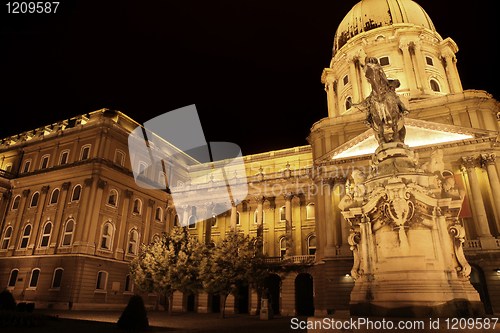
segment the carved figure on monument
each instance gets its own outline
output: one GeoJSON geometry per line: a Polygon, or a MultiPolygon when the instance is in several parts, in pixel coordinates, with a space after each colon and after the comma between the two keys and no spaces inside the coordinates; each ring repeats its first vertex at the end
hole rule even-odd
{"type": "Polygon", "coordinates": [[[364,123],[372,128],[379,144],[390,142],[404,142],[406,131],[404,124],[404,118],[409,112],[394,90],[400,86],[399,80],[388,80],[381,66],[378,62],[377,58],[371,57],[366,58],[364,69],[365,75],[372,88],[370,95],[363,101],[354,107],[362,108],[366,109],[366,119],[364,123]],[[392,135],[389,134],[392,130],[392,135]]]}

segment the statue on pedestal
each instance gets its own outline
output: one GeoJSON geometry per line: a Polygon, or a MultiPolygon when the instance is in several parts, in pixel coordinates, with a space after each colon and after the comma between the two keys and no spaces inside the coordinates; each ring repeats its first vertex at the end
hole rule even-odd
{"type": "Polygon", "coordinates": [[[394,90],[400,86],[399,80],[388,80],[381,66],[376,58],[372,57],[366,58],[364,69],[365,75],[372,88],[370,95],[363,101],[354,107],[366,108],[366,119],[364,123],[373,129],[379,144],[391,142],[404,142],[406,131],[404,124],[404,118],[409,112],[394,90]],[[388,135],[390,131],[392,131],[392,137],[388,135]]]}

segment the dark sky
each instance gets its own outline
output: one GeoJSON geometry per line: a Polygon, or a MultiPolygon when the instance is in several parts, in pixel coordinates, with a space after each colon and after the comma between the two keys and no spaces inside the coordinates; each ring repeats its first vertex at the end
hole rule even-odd
{"type": "MultiPolygon", "coordinates": [[[[329,65],[334,35],[338,24],[357,0],[299,1],[234,1],[176,1],[83,0],[79,1],[62,1],[56,14],[7,14],[6,4],[1,9],[0,59],[2,86],[0,133],[1,138],[105,107],[122,111],[141,123],[161,114],[190,104],[197,105],[207,141],[227,141],[239,144],[244,155],[308,144],[306,138],[313,123],[327,116],[326,97],[320,78],[323,68],[329,65]]],[[[459,46],[458,65],[464,89],[484,89],[499,98],[500,67],[493,61],[499,58],[499,29],[493,0],[458,1],[444,0],[416,0],[430,16],[441,36],[453,38],[459,46]]]]}

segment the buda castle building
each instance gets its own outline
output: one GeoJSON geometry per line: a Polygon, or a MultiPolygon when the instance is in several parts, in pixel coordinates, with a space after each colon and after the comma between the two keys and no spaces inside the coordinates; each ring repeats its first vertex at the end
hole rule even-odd
{"type": "MultiPolygon", "coordinates": [[[[465,196],[459,218],[466,231],[463,249],[472,269],[469,279],[480,295],[487,313],[500,313],[500,183],[496,156],[499,152],[499,102],[485,91],[463,90],[456,66],[458,47],[450,37],[443,39],[436,30],[429,16],[414,0],[362,0],[349,11],[337,28],[331,62],[321,75],[329,115],[313,124],[305,146],[243,156],[245,170],[226,169],[227,180],[207,176],[205,184],[193,182],[220,162],[202,163],[167,142],[152,148],[173,158],[161,165],[149,166],[147,153],[129,149],[129,136],[140,124],[119,111],[101,109],[0,140],[0,287],[11,291],[17,302],[34,302],[37,308],[86,309],[108,309],[123,308],[135,291],[128,270],[129,262],[138,255],[140,244],[147,244],[174,225],[188,225],[189,232],[204,242],[220,241],[231,229],[259,238],[269,266],[288,266],[284,271],[274,270],[266,282],[272,296],[275,313],[286,315],[325,315],[337,310],[348,309],[355,278],[350,274],[354,262],[351,226],[338,209],[342,198],[356,191],[356,170],[366,175],[378,171],[369,164],[377,145],[373,131],[364,124],[366,116],[360,103],[370,94],[371,88],[364,75],[366,57],[376,58],[389,80],[400,81],[396,92],[408,110],[406,142],[417,154],[423,171],[432,172],[437,164],[444,171],[441,176],[452,179],[465,196]],[[138,186],[134,170],[139,170],[151,181],[183,187],[186,193],[196,192],[200,198],[209,197],[212,190],[231,184],[248,184],[248,194],[243,201],[226,206],[218,216],[214,213],[217,200],[203,200],[192,205],[174,205],[170,191],[138,186]]],[[[174,310],[206,312],[217,311],[218,300],[216,295],[186,295],[175,293],[174,310]]],[[[257,313],[257,295],[253,290],[243,289],[239,298],[229,297],[226,311],[257,313]]],[[[166,305],[155,294],[141,294],[149,306],[166,305]]]]}

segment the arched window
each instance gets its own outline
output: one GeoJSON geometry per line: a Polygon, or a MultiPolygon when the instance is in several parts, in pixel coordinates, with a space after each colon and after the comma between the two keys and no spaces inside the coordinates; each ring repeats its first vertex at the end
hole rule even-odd
{"type": "Polygon", "coordinates": [[[196,229],[196,217],[195,215],[191,215],[189,218],[188,223],[188,229],[196,229]]]}
{"type": "Polygon", "coordinates": [[[40,247],[48,247],[49,245],[50,238],[52,229],[52,224],[51,222],[47,222],[44,227],[43,230],[42,236],[41,238],[40,247]]]}
{"type": "Polygon", "coordinates": [[[136,255],[137,254],[138,242],[139,236],[137,230],[133,229],[129,232],[129,237],[127,249],[127,253],[132,255],[136,255]]]}
{"type": "Polygon", "coordinates": [[[8,163],[10,164],[6,164],[6,167],[5,165],[4,170],[8,172],[12,172],[12,163],[8,163]]]}
{"type": "Polygon", "coordinates": [[[114,189],[112,189],[109,193],[108,200],[107,204],[111,206],[115,207],[117,206],[118,198],[118,192],[114,189]]]}
{"type": "Polygon", "coordinates": [[[432,79],[431,78],[430,83],[431,89],[436,92],[440,92],[441,91],[440,88],[439,84],[436,80],[432,79]]]}
{"type": "Polygon", "coordinates": [[[28,173],[30,171],[31,159],[25,161],[22,173],[28,173]]]}
{"type": "Polygon", "coordinates": [[[42,156],[40,164],[40,169],[46,169],[48,167],[48,163],[49,161],[50,155],[45,155],[43,156],[42,156]]]}
{"type": "Polygon", "coordinates": [[[71,197],[71,201],[78,201],[80,200],[81,192],[81,185],[77,184],[73,189],[72,195],[71,197]]]}
{"type": "Polygon", "coordinates": [[[10,273],[10,274],[7,286],[9,288],[14,288],[16,284],[18,276],[19,270],[17,269],[13,269],[10,273]]]}
{"type": "Polygon", "coordinates": [[[30,208],[32,207],[36,207],[38,203],[39,197],[39,192],[35,192],[32,196],[30,204],[30,208]]]}
{"type": "Polygon", "coordinates": [[[71,219],[67,221],[65,226],[62,238],[62,246],[67,246],[71,245],[74,228],[74,220],[71,219]]]}
{"type": "Polygon", "coordinates": [[[130,274],[128,275],[126,275],[125,282],[125,286],[124,291],[127,292],[133,292],[133,283],[132,283],[130,274]]]}
{"type": "Polygon", "coordinates": [[[32,226],[31,228],[31,224],[27,224],[24,229],[23,232],[19,248],[21,249],[25,249],[27,248],[31,232],[32,226]]]}
{"type": "Polygon", "coordinates": [[[236,215],[236,225],[240,225],[240,214],[237,210],[236,215]]]}
{"type": "Polygon", "coordinates": [[[40,269],[38,268],[32,269],[31,276],[29,284],[29,288],[36,288],[38,284],[39,274],[40,276],[40,269]]]}
{"type": "Polygon", "coordinates": [[[180,226],[179,220],[179,216],[176,214],[174,218],[174,226],[180,226]]]}
{"type": "Polygon", "coordinates": [[[316,237],[315,235],[311,235],[307,240],[308,248],[308,254],[310,255],[314,255],[316,252],[316,237]]]}
{"type": "Polygon", "coordinates": [[[314,203],[309,203],[306,207],[306,219],[314,219],[315,217],[315,208],[314,203]]]}
{"type": "Polygon", "coordinates": [[[51,195],[50,202],[50,204],[56,204],[58,201],[59,193],[60,193],[59,189],[55,188],[57,189],[54,189],[51,195]]]}
{"type": "Polygon", "coordinates": [[[281,206],[279,210],[280,216],[280,222],[282,222],[286,221],[286,208],[287,207],[283,206],[282,207],[281,206]]]}
{"type": "Polygon", "coordinates": [[[112,246],[112,239],[114,230],[113,225],[109,222],[104,223],[104,224],[102,228],[101,241],[101,249],[110,250],[111,250],[112,246]]]}
{"type": "Polygon", "coordinates": [[[157,207],[155,215],[155,220],[161,222],[162,220],[163,211],[162,210],[160,207],[157,207]]]}
{"type": "Polygon", "coordinates": [[[18,197],[17,195],[13,201],[12,210],[17,210],[19,207],[21,197],[18,194],[18,197]]]}
{"type": "Polygon", "coordinates": [[[69,151],[70,150],[64,150],[66,151],[62,151],[60,155],[59,165],[63,165],[68,163],[69,151]]]}
{"type": "Polygon", "coordinates": [[[287,237],[283,236],[279,239],[280,252],[280,256],[283,257],[286,253],[286,238],[287,237]]]}
{"type": "Polygon", "coordinates": [[[118,149],[115,151],[114,162],[114,163],[120,166],[123,166],[124,164],[124,156],[125,156],[124,152],[118,149]]]}
{"type": "Polygon", "coordinates": [[[136,214],[140,215],[141,213],[142,206],[142,202],[139,198],[135,199],[133,207],[133,213],[136,214]]]}
{"type": "Polygon", "coordinates": [[[80,160],[83,160],[81,161],[88,159],[90,156],[90,149],[91,145],[86,145],[81,148],[80,160]]]}
{"type": "Polygon", "coordinates": [[[5,230],[3,235],[1,249],[4,250],[8,249],[8,248],[12,234],[12,226],[8,226],[5,230]]]}
{"type": "Polygon", "coordinates": [[[61,287],[62,278],[63,274],[63,268],[56,268],[54,271],[54,273],[51,286],[52,289],[57,289],[61,287]]]}
{"type": "Polygon", "coordinates": [[[143,176],[146,176],[146,172],[145,171],[147,168],[147,163],[140,161],[139,164],[139,170],[138,168],[139,173],[138,173],[139,175],[143,174],[143,176]]]}
{"type": "Polygon", "coordinates": [[[108,273],[104,271],[99,271],[97,275],[96,288],[96,290],[106,290],[107,281],[108,275],[108,273]]]}
{"type": "Polygon", "coordinates": [[[350,96],[346,98],[345,103],[345,109],[346,111],[350,109],[352,106],[352,99],[350,96]]]}

